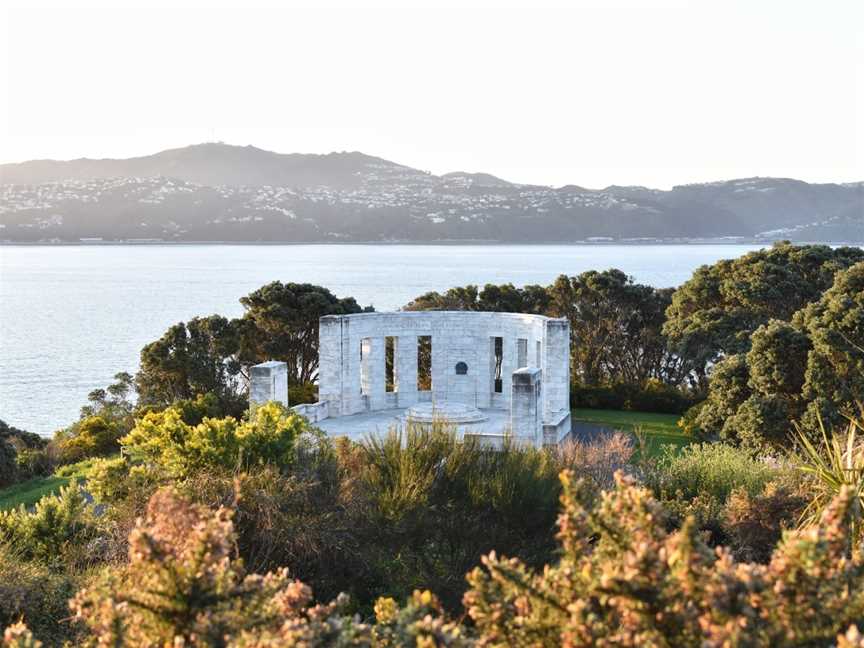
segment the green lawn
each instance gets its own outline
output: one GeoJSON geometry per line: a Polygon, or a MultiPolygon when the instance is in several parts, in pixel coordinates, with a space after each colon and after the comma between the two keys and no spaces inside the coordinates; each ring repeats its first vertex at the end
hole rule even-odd
{"type": "Polygon", "coordinates": [[[677,425],[680,415],[613,410],[573,409],[572,414],[572,420],[598,424],[640,436],[648,454],[653,456],[659,453],[665,445],[674,445],[680,448],[690,443],[692,439],[681,432],[677,425]]]}
{"type": "Polygon", "coordinates": [[[84,480],[95,462],[95,459],[88,459],[83,461],[58,468],[53,475],[42,477],[37,477],[0,490],[0,510],[6,510],[17,507],[22,504],[26,507],[32,506],[44,496],[58,493],[61,487],[68,485],[73,479],[80,482],[84,480]]]}

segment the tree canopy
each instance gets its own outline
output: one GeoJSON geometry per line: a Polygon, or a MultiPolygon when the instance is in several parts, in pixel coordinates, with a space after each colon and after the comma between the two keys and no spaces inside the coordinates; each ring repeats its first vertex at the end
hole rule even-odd
{"type": "Polygon", "coordinates": [[[707,400],[696,421],[702,429],[755,447],[764,446],[785,447],[795,422],[814,434],[821,426],[839,423],[843,414],[850,414],[864,402],[864,261],[838,273],[832,286],[817,300],[795,313],[790,322],[774,319],[756,329],[750,338],[749,351],[728,356],[713,371],[707,400]]]}
{"type": "Polygon", "coordinates": [[[690,359],[698,376],[704,382],[710,367],[724,356],[749,351],[750,336],[756,329],[774,319],[789,321],[798,310],[818,299],[832,284],[836,273],[864,260],[864,250],[852,247],[831,248],[825,245],[795,246],[783,241],[771,248],[755,251],[733,260],[725,260],[698,268],[691,278],[674,292],[663,329],[677,355],[690,359]]]}

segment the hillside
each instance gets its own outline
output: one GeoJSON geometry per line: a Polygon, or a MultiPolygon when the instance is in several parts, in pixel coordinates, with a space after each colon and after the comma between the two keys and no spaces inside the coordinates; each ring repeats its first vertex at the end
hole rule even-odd
{"type": "Polygon", "coordinates": [[[330,153],[326,155],[280,154],[256,148],[210,143],[163,151],[149,156],[119,160],[34,161],[0,166],[0,240],[10,242],[153,239],[168,241],[270,241],[301,242],[485,240],[507,242],[547,242],[650,239],[679,240],[734,238],[864,242],[864,183],[814,184],[789,179],[753,178],[675,187],[668,191],[637,187],[612,186],[597,190],[571,185],[558,188],[511,183],[484,173],[450,173],[438,176],[357,152],[330,153]]]}

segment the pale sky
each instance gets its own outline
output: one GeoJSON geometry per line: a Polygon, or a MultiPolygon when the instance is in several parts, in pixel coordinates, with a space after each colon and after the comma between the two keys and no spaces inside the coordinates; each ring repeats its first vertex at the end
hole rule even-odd
{"type": "Polygon", "coordinates": [[[594,187],[631,183],[661,188],[684,183],[753,176],[784,176],[819,182],[864,180],[864,0],[571,1],[567,2],[369,2],[148,2],[145,9],[121,0],[93,3],[0,0],[0,163],[39,158],[129,157],[211,140],[254,146],[285,153],[357,150],[432,172],[485,171],[516,182],[594,187]]]}

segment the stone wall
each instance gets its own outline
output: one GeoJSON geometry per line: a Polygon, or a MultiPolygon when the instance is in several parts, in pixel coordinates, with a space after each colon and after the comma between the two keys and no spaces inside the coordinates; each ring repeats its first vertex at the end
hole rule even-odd
{"type": "Polygon", "coordinates": [[[536,377],[538,417],[559,419],[559,413],[569,410],[569,325],[566,320],[527,314],[449,311],[369,313],[323,317],[320,321],[319,399],[328,404],[329,417],[393,408],[405,408],[420,402],[454,401],[480,408],[510,409],[513,390],[513,375],[521,363],[538,370],[536,377]],[[418,390],[418,341],[421,336],[430,336],[432,341],[431,366],[431,393],[418,390]],[[396,384],[393,392],[386,392],[385,350],[387,337],[395,337],[393,370],[396,384]],[[501,338],[500,383],[496,385],[496,338],[501,338]],[[455,371],[460,362],[468,366],[465,373],[455,371]]]}

